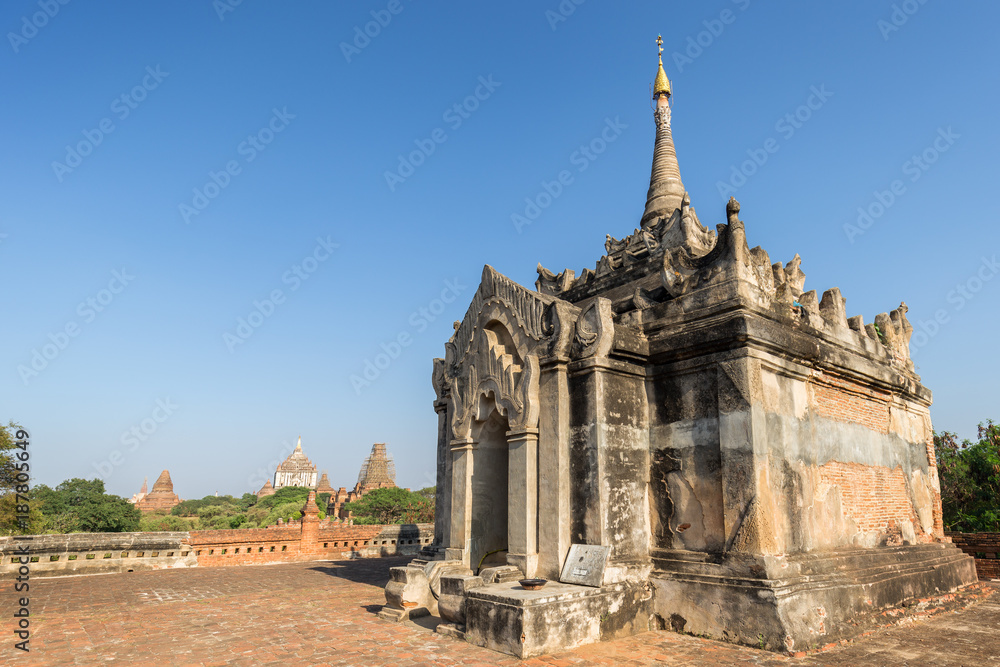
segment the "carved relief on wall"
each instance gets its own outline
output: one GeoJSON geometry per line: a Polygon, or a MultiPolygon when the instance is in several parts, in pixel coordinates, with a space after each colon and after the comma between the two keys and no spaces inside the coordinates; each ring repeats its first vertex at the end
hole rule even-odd
{"type": "Polygon", "coordinates": [[[488,418],[489,414],[481,414],[483,405],[494,406],[507,419],[511,431],[537,427],[538,415],[538,383],[539,367],[537,355],[527,352],[524,343],[519,344],[511,334],[507,324],[500,319],[487,317],[485,326],[477,329],[468,352],[451,384],[451,394],[455,409],[452,423],[453,439],[470,438],[473,423],[488,418]]]}
{"type": "Polygon", "coordinates": [[[613,346],[614,334],[614,327],[612,305],[610,300],[603,298],[597,298],[589,307],[584,310],[577,320],[574,347],[575,356],[581,358],[595,356],[601,357],[607,356],[613,346]]]}

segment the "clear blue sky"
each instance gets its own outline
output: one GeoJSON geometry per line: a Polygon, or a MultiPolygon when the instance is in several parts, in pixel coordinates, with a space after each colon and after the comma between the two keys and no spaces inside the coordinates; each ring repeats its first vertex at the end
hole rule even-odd
{"type": "Polygon", "coordinates": [[[127,496],[168,468],[181,497],[255,490],[300,434],[307,454],[339,486],[352,486],[373,441],[387,441],[401,485],[416,488],[434,483],[435,418],[430,367],[471,298],[485,262],[526,285],[533,285],[537,261],[553,271],[594,267],[607,233],[620,238],[635,229],[644,207],[654,133],[648,93],[656,65],[655,36],[664,34],[664,62],[674,86],[673,126],[682,175],[703,224],[724,222],[725,182],[736,189],[749,239],[780,262],[800,253],[808,289],[842,288],[850,315],[874,316],[907,301],[911,322],[942,320],[913,354],[924,382],[934,393],[934,427],[972,436],[978,421],[997,417],[999,277],[990,263],[1000,246],[995,197],[998,172],[998,6],[992,2],[905,1],[895,16],[892,2],[809,3],[717,0],[705,3],[613,2],[560,2],[434,3],[409,0],[341,3],[83,2],[30,1],[10,0],[1,11],[0,264],[3,268],[0,414],[32,429],[35,482],[51,484],[105,470],[109,491],[127,496]],[[564,169],[574,181],[529,225],[517,230],[510,219],[564,169]],[[408,343],[367,387],[351,383],[401,333],[408,343]],[[591,160],[576,152],[611,121],[616,139],[591,160]],[[435,147],[411,172],[399,160],[419,148],[435,147]],[[860,206],[877,214],[856,234],[860,206]]]}

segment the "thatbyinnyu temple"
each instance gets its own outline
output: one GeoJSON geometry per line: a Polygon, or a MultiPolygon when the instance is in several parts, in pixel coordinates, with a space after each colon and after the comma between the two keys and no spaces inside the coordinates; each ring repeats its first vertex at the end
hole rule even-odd
{"type": "Polygon", "coordinates": [[[762,247],[749,247],[739,204],[731,198],[715,230],[702,225],[683,185],[671,133],[671,86],[660,61],[654,85],[655,145],[645,210],[635,230],[620,240],[609,236],[594,270],[551,272],[539,266],[535,291],[525,288],[487,266],[468,310],[433,369],[438,429],[435,543],[407,566],[393,569],[381,617],[395,620],[426,613],[442,616],[438,630],[521,658],[659,627],[779,650],[799,650],[853,635],[863,620],[924,595],[955,590],[976,581],[974,564],[944,537],[930,416],[931,392],[921,384],[909,355],[910,326],[905,303],[866,322],[861,315],[849,317],[840,290],[806,291],[800,258],[774,263],[762,247]],[[549,580],[541,590],[531,591],[516,582],[524,577],[549,580]]]}

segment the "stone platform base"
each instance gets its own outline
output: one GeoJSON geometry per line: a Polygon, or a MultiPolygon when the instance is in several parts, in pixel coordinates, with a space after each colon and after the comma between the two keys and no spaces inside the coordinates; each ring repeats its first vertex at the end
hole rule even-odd
{"type": "Polygon", "coordinates": [[[434,628],[437,633],[463,641],[466,639],[465,626],[453,623],[441,623],[434,628]]]}
{"type": "Polygon", "coordinates": [[[549,582],[542,590],[529,591],[514,583],[500,583],[481,586],[467,591],[465,602],[465,638],[469,643],[523,658],[569,649],[581,645],[647,631],[652,593],[648,585],[623,583],[597,588],[549,582]]]}
{"type": "Polygon", "coordinates": [[[950,592],[977,582],[974,560],[947,542],[871,549],[855,549],[791,556],[761,556],[719,555],[663,549],[654,553],[654,571],[649,578],[656,592],[652,607],[657,627],[778,651],[802,651],[859,634],[884,611],[923,597],[950,592]]]}
{"type": "Polygon", "coordinates": [[[458,561],[425,561],[421,559],[414,559],[405,566],[390,568],[390,579],[385,588],[386,605],[379,611],[378,616],[384,620],[396,622],[427,615],[439,615],[438,600],[440,593],[440,579],[446,575],[471,575],[471,571],[458,561]]]}

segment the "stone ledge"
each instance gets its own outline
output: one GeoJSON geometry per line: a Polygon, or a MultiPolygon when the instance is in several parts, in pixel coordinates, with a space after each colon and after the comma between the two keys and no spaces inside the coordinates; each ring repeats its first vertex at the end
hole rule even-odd
{"type": "Polygon", "coordinates": [[[540,605],[602,595],[606,592],[604,589],[550,581],[542,589],[533,591],[525,589],[518,584],[502,583],[485,585],[471,590],[466,593],[467,597],[485,600],[516,607],[523,607],[540,605]]]}
{"type": "Polygon", "coordinates": [[[674,553],[675,559],[653,558],[658,568],[650,577],[657,592],[653,604],[662,626],[723,640],[780,651],[793,651],[854,636],[874,619],[919,598],[950,593],[977,582],[973,560],[948,543],[880,549],[860,549],[787,557],[787,561],[805,567],[806,574],[769,578],[768,571],[785,560],[779,557],[731,557],[716,563],[717,555],[700,559],[690,552],[674,553]],[[751,567],[755,559],[758,565],[755,573],[751,567]]]}

